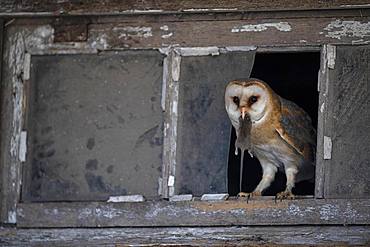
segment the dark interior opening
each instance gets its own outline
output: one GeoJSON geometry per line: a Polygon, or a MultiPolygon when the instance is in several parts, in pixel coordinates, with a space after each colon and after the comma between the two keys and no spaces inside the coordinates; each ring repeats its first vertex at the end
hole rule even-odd
{"type": "MultiPolygon", "coordinates": [[[[251,77],[260,79],[268,83],[275,92],[284,98],[294,102],[305,110],[311,117],[314,127],[317,128],[318,93],[317,89],[318,73],[320,66],[320,52],[300,52],[298,53],[257,53],[251,77]]],[[[242,188],[243,192],[252,192],[262,178],[262,169],[257,158],[251,158],[247,153],[244,155],[243,182],[242,188]]],[[[234,153],[234,145],[236,137],[235,131],[232,127],[232,132],[230,140],[230,145],[228,169],[228,191],[231,196],[235,196],[239,193],[240,151],[238,157],[234,153]]],[[[271,185],[262,195],[273,196],[285,189],[286,179],[285,174],[281,172],[277,172],[274,182],[271,185]]],[[[306,180],[296,184],[292,192],[298,195],[314,195],[314,184],[306,180]]]]}

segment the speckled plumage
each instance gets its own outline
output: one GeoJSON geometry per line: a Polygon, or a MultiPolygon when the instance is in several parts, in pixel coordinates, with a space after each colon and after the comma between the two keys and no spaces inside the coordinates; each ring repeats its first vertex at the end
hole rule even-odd
{"type": "Polygon", "coordinates": [[[263,176],[261,181],[251,195],[261,195],[264,190],[269,187],[275,176],[278,169],[284,171],[287,177],[287,183],[286,190],[277,195],[281,198],[293,197],[292,190],[296,182],[313,179],[314,177],[314,161],[316,142],[316,133],[310,118],[306,112],[294,103],[283,98],[278,95],[263,81],[256,79],[249,79],[247,80],[241,80],[231,81],[228,85],[225,92],[225,102],[226,110],[239,138],[238,132],[240,128],[238,119],[244,114],[248,115],[252,122],[252,126],[250,132],[251,148],[254,154],[259,160],[263,170],[263,176]]]}

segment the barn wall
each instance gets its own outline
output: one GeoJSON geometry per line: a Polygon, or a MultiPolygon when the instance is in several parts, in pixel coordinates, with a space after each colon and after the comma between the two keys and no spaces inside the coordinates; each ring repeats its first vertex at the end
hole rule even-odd
{"type": "MultiPolygon", "coordinates": [[[[175,47],[208,47],[207,54],[211,51],[224,52],[253,50],[258,52],[299,51],[320,51],[323,45],[364,45],[370,43],[370,3],[366,1],[347,1],[341,0],[328,2],[306,1],[197,1],[106,1],[3,1],[0,5],[0,16],[5,30],[4,65],[1,88],[1,107],[0,218],[4,225],[0,226],[0,243],[12,246],[25,245],[29,237],[33,236],[32,244],[36,246],[51,241],[58,245],[98,244],[102,243],[143,244],[155,243],[204,245],[221,244],[310,244],[366,245],[370,242],[369,211],[369,199],[346,200],[351,196],[328,200],[311,199],[277,204],[270,198],[252,203],[231,201],[227,203],[190,202],[170,203],[166,201],[142,203],[138,206],[134,204],[80,203],[40,203],[28,204],[20,200],[24,135],[22,131],[24,127],[23,116],[26,104],[22,95],[29,90],[31,57],[40,55],[83,54],[94,56],[113,50],[123,52],[129,49],[141,49],[165,55],[170,59],[177,54],[175,47]],[[100,226],[116,228],[82,228],[100,226]],[[135,229],[119,228],[133,226],[140,227],[135,229]],[[343,227],[347,224],[360,226],[343,227]],[[34,227],[55,229],[33,229],[34,227]]],[[[168,196],[171,188],[167,187],[171,171],[170,161],[176,157],[170,147],[175,138],[171,133],[172,129],[164,129],[162,179],[155,189],[168,196]]],[[[173,107],[175,89],[172,81],[166,88],[171,95],[160,102],[162,107],[173,107]]],[[[317,198],[325,196],[325,186],[331,186],[321,173],[318,180],[317,198]]],[[[178,119],[165,111],[163,121],[170,124],[178,119]]],[[[323,166],[328,162],[322,161],[318,166],[319,171],[329,171],[323,166]]],[[[174,65],[168,60],[166,65],[171,70],[174,65]]],[[[324,123],[324,116],[319,116],[319,125],[324,123]]],[[[169,71],[167,76],[173,77],[176,71],[169,71]]],[[[326,190],[336,195],[338,190],[326,190]]],[[[327,74],[322,67],[322,76],[327,74]]]]}

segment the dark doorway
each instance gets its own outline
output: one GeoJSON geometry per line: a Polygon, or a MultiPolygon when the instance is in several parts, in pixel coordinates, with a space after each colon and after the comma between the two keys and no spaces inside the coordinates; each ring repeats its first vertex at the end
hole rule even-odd
{"type": "MultiPolygon", "coordinates": [[[[284,98],[294,102],[305,110],[310,116],[315,127],[317,126],[317,121],[318,99],[319,95],[317,90],[318,74],[320,66],[320,52],[306,52],[302,53],[256,53],[254,66],[250,77],[260,79],[268,83],[275,92],[284,98]]],[[[247,153],[244,157],[243,182],[242,188],[244,192],[252,192],[262,178],[262,169],[257,158],[251,158],[247,153]]],[[[240,153],[235,157],[234,150],[234,145],[236,136],[233,128],[230,140],[230,147],[228,169],[228,191],[231,196],[235,196],[239,191],[240,153]]],[[[273,195],[285,189],[286,178],[284,173],[278,172],[274,181],[269,188],[265,191],[263,195],[273,195]]],[[[292,192],[298,195],[314,195],[314,184],[307,181],[297,183],[292,192]]]]}

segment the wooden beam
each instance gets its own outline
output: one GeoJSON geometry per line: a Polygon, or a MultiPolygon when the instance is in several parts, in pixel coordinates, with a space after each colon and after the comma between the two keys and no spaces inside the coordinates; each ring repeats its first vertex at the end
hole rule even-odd
{"type": "Polygon", "coordinates": [[[89,25],[88,34],[88,43],[98,49],[157,48],[171,45],[176,46],[197,46],[201,47],[208,46],[248,46],[252,45],[261,46],[308,46],[319,45],[327,43],[342,44],[354,44],[370,42],[370,32],[367,28],[370,24],[370,16],[364,17],[352,18],[299,18],[283,19],[277,18],[265,20],[211,21],[199,21],[195,26],[194,22],[187,21],[165,22],[160,21],[156,22],[129,23],[93,24],[89,25]]]}
{"type": "MultiPolygon", "coordinates": [[[[3,98],[3,92],[2,87],[3,89],[2,71],[3,51],[3,41],[4,37],[3,26],[4,23],[2,19],[0,19],[0,113],[2,113],[2,107],[3,103],[1,99],[3,98]]],[[[2,210],[1,210],[3,203],[2,191],[3,191],[2,177],[0,175],[0,219],[3,219],[2,218],[2,210]]],[[[1,131],[2,120],[0,117],[0,147],[1,147],[1,143],[2,137],[3,135],[1,131]]],[[[0,153],[0,174],[4,174],[2,173],[4,172],[1,160],[2,155],[0,153]]]]}
{"type": "Polygon", "coordinates": [[[102,246],[143,246],[181,245],[192,246],[269,246],[340,246],[357,245],[366,246],[370,240],[370,226],[305,226],[271,227],[232,227],[180,228],[176,227],[168,228],[117,228],[89,229],[84,228],[48,229],[28,229],[0,228],[0,245],[5,246],[102,246]]]}
{"type": "Polygon", "coordinates": [[[249,1],[234,0],[230,1],[222,1],[212,0],[198,1],[194,0],[186,1],[157,1],[153,0],[145,1],[139,1],[131,0],[122,2],[117,0],[91,1],[86,0],[78,1],[43,0],[39,1],[27,0],[19,1],[4,0],[0,6],[0,13],[4,16],[24,16],[28,15],[39,16],[94,15],[140,14],[173,13],[190,13],[231,12],[262,11],[296,10],[315,9],[327,9],[360,8],[369,7],[369,1],[363,0],[344,0],[324,1],[306,0],[302,1],[288,0],[264,1],[255,0],[249,1]]]}
{"type": "Polygon", "coordinates": [[[72,203],[20,203],[18,208],[17,221],[17,226],[22,227],[108,227],[125,226],[129,227],[160,226],[230,226],[237,225],[241,226],[252,225],[313,225],[324,224],[328,225],[337,224],[344,225],[357,224],[368,224],[370,220],[370,200],[349,200],[343,199],[327,200],[301,199],[303,200],[285,201],[275,203],[274,200],[253,200],[249,202],[237,200],[231,200],[224,202],[205,202],[201,201],[183,202],[151,201],[140,203],[86,203],[80,202],[72,203]]]}

